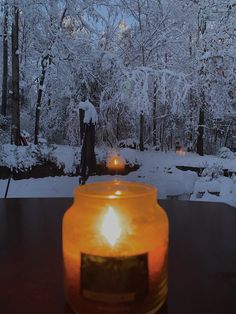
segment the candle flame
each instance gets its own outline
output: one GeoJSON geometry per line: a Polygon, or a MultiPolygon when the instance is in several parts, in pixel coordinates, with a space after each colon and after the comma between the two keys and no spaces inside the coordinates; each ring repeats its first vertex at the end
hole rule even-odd
{"type": "Polygon", "coordinates": [[[112,246],[114,246],[121,235],[121,229],[118,217],[112,207],[109,207],[107,212],[104,217],[101,229],[101,233],[106,239],[110,244],[112,246]]]}
{"type": "Polygon", "coordinates": [[[124,159],[120,156],[118,155],[114,155],[116,156],[113,156],[109,158],[108,157],[107,164],[107,168],[112,171],[123,171],[125,168],[125,163],[124,159]]]}

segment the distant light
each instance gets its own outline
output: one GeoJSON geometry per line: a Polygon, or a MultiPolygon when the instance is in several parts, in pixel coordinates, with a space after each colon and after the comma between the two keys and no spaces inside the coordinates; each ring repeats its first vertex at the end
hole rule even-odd
{"type": "Polygon", "coordinates": [[[186,154],[185,150],[183,148],[179,148],[181,149],[176,150],[176,154],[179,156],[184,157],[186,154]]]}
{"type": "Polygon", "coordinates": [[[117,155],[113,156],[109,158],[108,157],[107,164],[107,168],[112,171],[124,171],[125,167],[125,161],[121,156],[117,155]]]}

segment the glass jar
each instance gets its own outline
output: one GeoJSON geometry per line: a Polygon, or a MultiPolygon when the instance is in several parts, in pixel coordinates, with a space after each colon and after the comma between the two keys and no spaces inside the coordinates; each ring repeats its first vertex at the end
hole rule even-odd
{"type": "Polygon", "coordinates": [[[63,251],[66,300],[75,313],[88,314],[134,314],[155,313],[165,302],[167,295],[167,266],[168,244],[168,219],[164,211],[157,203],[157,190],[152,186],[140,183],[114,181],[87,184],[76,188],[75,193],[74,203],[66,212],[63,219],[63,251]]]}

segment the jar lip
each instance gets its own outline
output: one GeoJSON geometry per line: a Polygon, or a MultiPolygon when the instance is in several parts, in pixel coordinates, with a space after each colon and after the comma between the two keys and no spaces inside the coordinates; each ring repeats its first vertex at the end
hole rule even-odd
{"type": "Polygon", "coordinates": [[[84,197],[102,199],[126,199],[153,196],[156,198],[157,192],[157,188],[149,184],[139,182],[135,182],[123,181],[113,180],[115,181],[108,181],[89,183],[88,184],[76,187],[74,191],[74,197],[80,197],[80,196],[84,197]]]}

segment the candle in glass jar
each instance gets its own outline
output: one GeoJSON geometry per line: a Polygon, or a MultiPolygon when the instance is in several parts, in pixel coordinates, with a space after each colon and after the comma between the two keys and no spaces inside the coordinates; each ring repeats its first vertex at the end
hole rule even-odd
{"type": "Polygon", "coordinates": [[[63,221],[63,250],[66,299],[73,310],[77,313],[109,314],[113,313],[124,314],[137,313],[135,314],[155,313],[166,300],[167,292],[167,264],[168,242],[168,220],[166,214],[156,202],[157,193],[155,188],[149,185],[137,183],[113,181],[107,182],[94,183],[79,187],[75,191],[75,197],[73,205],[65,214],[63,221]]]}
{"type": "Polygon", "coordinates": [[[125,169],[125,163],[124,159],[120,156],[119,155],[115,155],[113,156],[109,158],[108,157],[107,164],[107,168],[112,172],[123,172],[125,169]]]}

